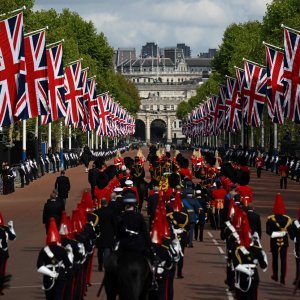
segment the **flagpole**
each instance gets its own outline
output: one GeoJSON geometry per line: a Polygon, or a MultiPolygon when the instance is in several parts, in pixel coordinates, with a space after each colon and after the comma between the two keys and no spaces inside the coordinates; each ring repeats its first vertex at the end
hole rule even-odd
{"type": "Polygon", "coordinates": [[[106,149],[108,149],[109,143],[109,139],[107,135],[106,140],[106,149]]]}
{"type": "Polygon", "coordinates": [[[286,26],[283,24],[281,24],[281,27],[289,30],[294,32],[295,33],[300,34],[300,31],[297,30],[286,26]]]}
{"type": "Polygon", "coordinates": [[[66,40],[63,39],[61,40],[60,40],[56,42],[46,45],[46,48],[49,48],[57,45],[64,42],[66,40]]]}
{"type": "Polygon", "coordinates": [[[26,137],[27,139],[26,132],[26,120],[23,120],[22,123],[23,136],[22,139],[22,160],[24,161],[26,158],[26,137]]]}
{"type": "Polygon", "coordinates": [[[104,136],[100,135],[100,147],[102,151],[103,149],[103,137],[104,136]]]}
{"type": "Polygon", "coordinates": [[[249,60],[245,58],[243,58],[243,61],[246,61],[261,67],[264,68],[265,68],[267,67],[256,62],[249,60]]]}
{"type": "Polygon", "coordinates": [[[268,43],[264,41],[262,42],[263,44],[264,45],[268,47],[275,49],[273,50],[278,50],[282,52],[284,51],[284,49],[276,46],[268,43]]]}
{"type": "Polygon", "coordinates": [[[72,142],[71,139],[71,125],[69,125],[69,133],[68,131],[69,138],[68,136],[69,142],[68,140],[69,144],[68,142],[69,149],[70,151],[72,147],[71,142],[72,142]]]}
{"type": "Polygon", "coordinates": [[[278,127],[277,123],[274,123],[274,149],[277,149],[278,147],[278,134],[277,130],[278,132],[278,127]]]}
{"type": "Polygon", "coordinates": [[[84,58],[80,58],[76,60],[68,63],[64,65],[66,66],[64,67],[66,67],[78,62],[78,61],[82,61],[83,59],[84,58]]]}
{"type": "Polygon", "coordinates": [[[27,36],[31,35],[44,31],[48,30],[50,28],[47,26],[45,27],[40,29],[27,33],[24,34],[24,37],[28,37],[27,36]]]}
{"type": "Polygon", "coordinates": [[[93,151],[94,147],[94,131],[91,131],[91,148],[93,151]]]}
{"type": "Polygon", "coordinates": [[[231,132],[228,132],[228,146],[231,147],[231,132]]]}
{"type": "Polygon", "coordinates": [[[250,127],[251,133],[251,148],[255,147],[254,146],[254,136],[253,127],[252,126],[250,127]]]}
{"type": "Polygon", "coordinates": [[[95,137],[95,149],[98,150],[99,141],[98,140],[98,134],[96,134],[95,137]]]}
{"type": "Polygon", "coordinates": [[[20,12],[24,10],[26,10],[26,6],[25,5],[20,8],[6,13],[0,14],[0,17],[2,17],[13,14],[20,12]]]}
{"type": "Polygon", "coordinates": [[[261,146],[263,150],[264,146],[264,140],[265,136],[264,131],[264,123],[263,116],[262,114],[261,127],[261,146]]]}
{"type": "Polygon", "coordinates": [[[64,168],[64,163],[63,148],[63,128],[62,121],[60,121],[60,167],[63,168],[64,168]]]}
{"type": "Polygon", "coordinates": [[[48,123],[48,149],[52,147],[52,135],[51,137],[52,131],[52,123],[50,123],[52,122],[48,123]]]}

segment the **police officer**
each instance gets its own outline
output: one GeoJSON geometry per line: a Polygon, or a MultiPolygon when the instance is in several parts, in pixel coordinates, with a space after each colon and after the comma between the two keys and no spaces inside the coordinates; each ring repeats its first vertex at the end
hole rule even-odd
{"type": "Polygon", "coordinates": [[[271,277],[274,281],[278,281],[278,256],[280,256],[281,264],[280,283],[285,286],[286,266],[287,250],[289,245],[287,233],[291,231],[291,227],[292,221],[289,216],[285,215],[286,211],[282,197],[280,193],[277,193],[275,202],[273,210],[275,214],[268,216],[266,224],[266,233],[271,237],[270,244],[272,255],[272,263],[273,273],[271,277]]]}

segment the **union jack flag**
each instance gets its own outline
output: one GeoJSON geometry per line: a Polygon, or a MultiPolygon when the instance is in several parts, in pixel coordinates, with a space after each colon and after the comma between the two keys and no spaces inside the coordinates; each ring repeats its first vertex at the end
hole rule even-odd
{"type": "Polygon", "coordinates": [[[107,103],[109,97],[107,93],[100,95],[97,96],[97,100],[99,113],[98,117],[99,121],[99,124],[97,130],[97,134],[103,136],[107,136],[110,129],[108,122],[108,118],[110,115],[109,107],[107,103]]]}
{"type": "Polygon", "coordinates": [[[239,94],[238,89],[238,83],[237,79],[229,77],[227,77],[226,106],[227,110],[226,111],[226,127],[227,131],[231,131],[234,132],[241,129],[241,118],[242,120],[241,111],[241,106],[239,94]]]}
{"type": "Polygon", "coordinates": [[[81,79],[83,96],[82,101],[79,102],[82,110],[83,112],[83,117],[81,121],[81,125],[82,131],[84,131],[85,132],[89,130],[88,125],[89,112],[88,111],[88,93],[87,84],[88,72],[88,68],[81,70],[81,79]]]}
{"type": "Polygon", "coordinates": [[[247,125],[251,125],[258,128],[261,124],[261,119],[263,111],[264,104],[266,101],[267,79],[266,69],[259,66],[249,61],[245,61],[244,64],[245,74],[244,97],[244,117],[247,125]]]}
{"type": "Polygon", "coordinates": [[[66,116],[65,98],[64,79],[63,62],[62,47],[61,43],[57,45],[46,50],[47,67],[48,77],[48,91],[49,113],[47,116],[43,116],[42,120],[42,124],[46,124],[58,120],[58,119],[66,116]]]}
{"type": "Polygon", "coordinates": [[[283,78],[285,90],[284,94],[284,98],[285,116],[296,123],[300,123],[300,60],[300,45],[299,41],[300,39],[300,35],[287,29],[284,29],[284,48],[285,52],[284,59],[284,65],[283,78]]]}
{"type": "Polygon", "coordinates": [[[82,85],[81,62],[79,59],[78,61],[70,65],[65,68],[65,77],[64,86],[66,91],[65,96],[65,101],[67,104],[67,109],[65,121],[65,126],[72,125],[76,128],[81,126],[84,121],[83,95],[82,85]]]}
{"type": "Polygon", "coordinates": [[[221,85],[223,86],[220,86],[219,91],[218,103],[217,107],[219,112],[218,115],[217,125],[215,134],[220,134],[220,132],[226,128],[226,113],[227,109],[226,104],[226,93],[227,95],[226,86],[221,85]]]}
{"type": "Polygon", "coordinates": [[[99,121],[98,112],[98,105],[96,93],[96,81],[94,77],[87,79],[87,93],[86,95],[88,103],[88,120],[89,130],[94,130],[97,126],[99,121]]]}
{"type": "Polygon", "coordinates": [[[17,100],[18,80],[18,76],[20,72],[20,61],[24,56],[23,33],[23,14],[19,12],[16,16],[0,21],[0,127],[14,123],[15,120],[13,116],[17,100]]]}
{"type": "Polygon", "coordinates": [[[245,73],[244,69],[243,69],[236,67],[235,68],[236,72],[236,76],[238,83],[238,89],[239,93],[240,101],[242,108],[242,114],[243,116],[244,100],[244,93],[245,77],[245,73]]]}
{"type": "Polygon", "coordinates": [[[266,45],[265,48],[266,56],[267,86],[267,90],[266,95],[268,111],[269,116],[275,124],[276,123],[283,124],[284,120],[284,110],[283,106],[284,98],[283,99],[284,91],[284,87],[282,79],[283,73],[284,53],[276,50],[266,45]]]}
{"type": "Polygon", "coordinates": [[[18,101],[16,106],[14,115],[23,120],[39,116],[40,115],[47,115],[49,111],[47,92],[48,94],[47,67],[46,59],[45,36],[45,30],[34,34],[24,37],[24,48],[25,56],[21,62],[21,69],[19,78],[18,97],[18,101]]]}

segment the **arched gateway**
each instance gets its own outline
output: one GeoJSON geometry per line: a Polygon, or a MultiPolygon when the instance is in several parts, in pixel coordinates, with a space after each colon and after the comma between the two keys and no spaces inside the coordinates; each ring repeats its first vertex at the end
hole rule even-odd
{"type": "Polygon", "coordinates": [[[150,139],[152,143],[162,142],[166,142],[167,138],[167,125],[164,121],[160,119],[156,119],[151,122],[150,131],[150,139]]]}

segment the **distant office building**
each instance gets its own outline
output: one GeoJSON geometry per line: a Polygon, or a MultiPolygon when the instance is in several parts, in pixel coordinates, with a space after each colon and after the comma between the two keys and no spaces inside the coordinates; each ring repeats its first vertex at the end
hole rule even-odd
{"type": "Polygon", "coordinates": [[[216,55],[217,49],[211,48],[213,49],[209,49],[208,52],[200,53],[198,56],[198,57],[203,58],[212,58],[216,55]]]}
{"type": "Polygon", "coordinates": [[[157,57],[158,53],[158,47],[156,43],[152,42],[147,42],[145,46],[144,44],[142,47],[141,54],[142,58],[153,57],[157,57]]]}
{"type": "Polygon", "coordinates": [[[135,60],[136,58],[136,49],[134,48],[118,48],[117,52],[116,53],[116,66],[118,66],[129,60],[135,60]]]}
{"type": "Polygon", "coordinates": [[[178,49],[182,49],[183,51],[184,57],[186,58],[190,58],[191,56],[191,50],[189,46],[185,45],[185,43],[178,43],[177,46],[178,49]]]}
{"type": "Polygon", "coordinates": [[[164,48],[164,52],[163,57],[171,59],[174,64],[178,64],[180,61],[184,59],[184,53],[183,49],[179,49],[176,47],[170,47],[168,48],[164,48]]]}

